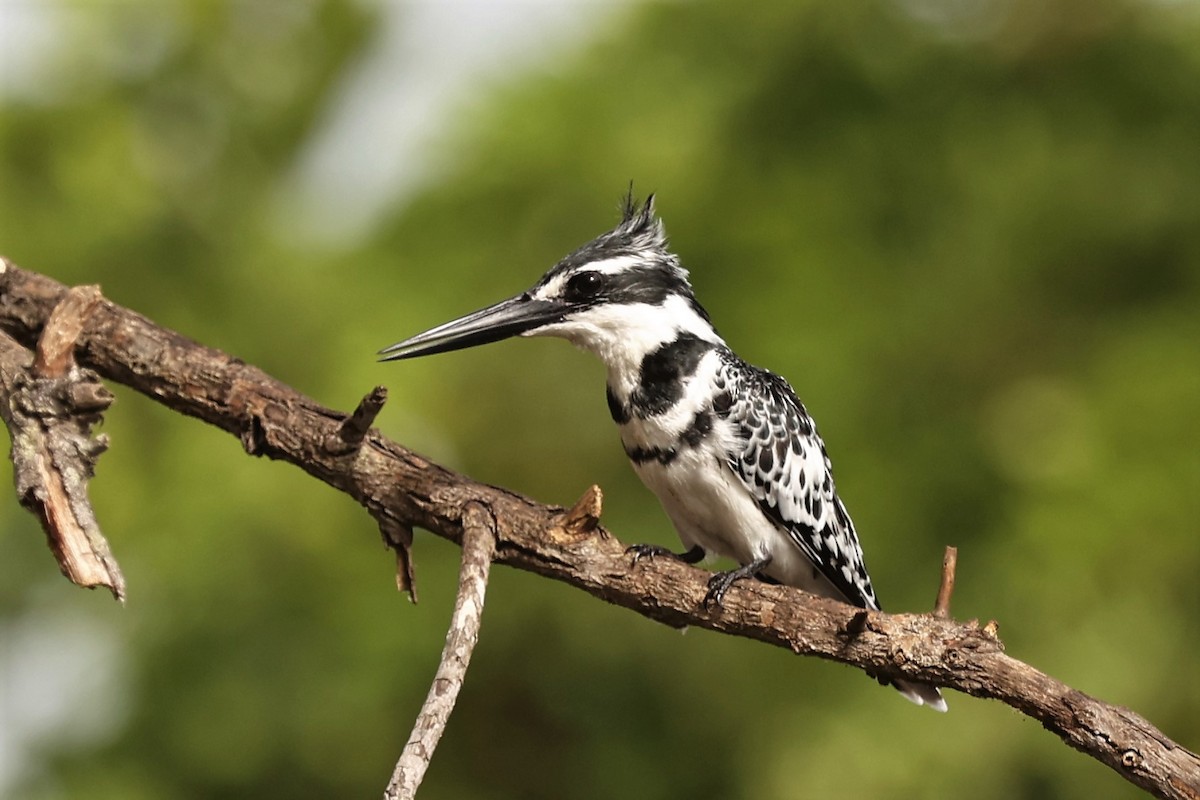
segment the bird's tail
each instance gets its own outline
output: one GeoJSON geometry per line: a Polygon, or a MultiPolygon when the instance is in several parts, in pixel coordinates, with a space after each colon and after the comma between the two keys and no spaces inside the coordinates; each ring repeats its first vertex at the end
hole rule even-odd
{"type": "Polygon", "coordinates": [[[894,680],[890,683],[906,699],[917,705],[924,705],[943,713],[947,711],[948,707],[945,700],[938,689],[931,685],[900,680],[894,680]]]}

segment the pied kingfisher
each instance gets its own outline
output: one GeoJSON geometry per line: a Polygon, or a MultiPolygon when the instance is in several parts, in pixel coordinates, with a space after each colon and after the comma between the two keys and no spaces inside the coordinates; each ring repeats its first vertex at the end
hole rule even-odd
{"type": "MultiPolygon", "coordinates": [[[[807,411],[784,378],[744,362],[725,344],[696,298],[680,260],[669,249],[664,228],[654,209],[652,194],[640,208],[629,194],[625,199],[621,224],[563,258],[526,292],[424,332],[381,350],[382,360],[406,359],[484,344],[515,336],[556,336],[596,355],[607,367],[607,402],[625,451],[640,479],[657,495],[687,550],[680,555],[652,544],[630,547],[633,558],[671,555],[691,564],[718,555],[738,562],[739,568],[713,575],[705,603],[719,603],[732,582],[752,576],[792,586],[871,610],[879,609],[853,523],[836,492],[827,451],[807,411]]],[[[947,705],[936,687],[894,679],[891,683],[909,700],[945,712],[947,705]]]]}

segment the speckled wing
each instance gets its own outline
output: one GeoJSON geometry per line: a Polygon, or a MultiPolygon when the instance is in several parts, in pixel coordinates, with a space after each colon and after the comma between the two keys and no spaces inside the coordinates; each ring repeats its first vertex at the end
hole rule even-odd
{"type": "Polygon", "coordinates": [[[836,493],[830,462],[812,420],[786,380],[774,374],[747,364],[731,354],[718,373],[718,402],[716,410],[730,422],[741,446],[728,452],[728,466],[739,476],[764,513],[786,532],[791,540],[851,604],[876,609],[878,605],[852,521],[836,493]]]}

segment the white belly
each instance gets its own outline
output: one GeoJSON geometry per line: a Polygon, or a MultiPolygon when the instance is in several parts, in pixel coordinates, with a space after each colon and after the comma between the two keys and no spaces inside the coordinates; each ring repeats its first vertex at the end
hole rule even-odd
{"type": "Polygon", "coordinates": [[[764,514],[741,480],[708,446],[682,449],[667,466],[654,459],[633,467],[648,488],[656,494],[676,529],[686,550],[698,544],[708,553],[731,559],[742,565],[767,557],[772,560],[764,572],[776,581],[829,597],[845,599],[820,573],[783,530],[764,514]]]}

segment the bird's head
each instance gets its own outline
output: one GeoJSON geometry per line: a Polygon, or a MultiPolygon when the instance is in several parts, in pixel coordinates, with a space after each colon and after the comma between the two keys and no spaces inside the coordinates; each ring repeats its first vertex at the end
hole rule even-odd
{"type": "Polygon", "coordinates": [[[381,360],[405,359],[482,345],[514,336],[556,336],[598,355],[612,370],[636,365],[646,353],[686,332],[712,342],[721,342],[706,313],[696,300],[685,269],[668,249],[663,223],[655,214],[652,194],[640,207],[629,194],[624,201],[622,221],[616,227],[575,250],[547,271],[530,289],[518,295],[430,329],[380,351],[381,360]]]}

